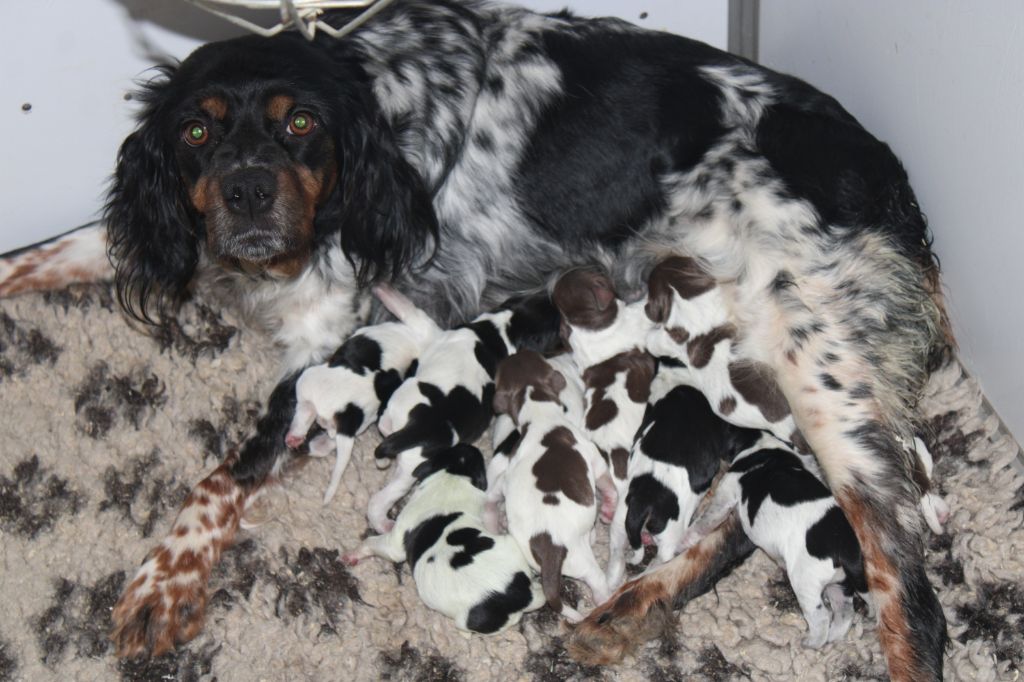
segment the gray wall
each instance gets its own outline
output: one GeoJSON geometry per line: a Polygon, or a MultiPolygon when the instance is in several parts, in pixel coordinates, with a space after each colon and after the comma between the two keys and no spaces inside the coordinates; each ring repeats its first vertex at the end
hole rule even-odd
{"type": "Polygon", "coordinates": [[[935,236],[935,248],[941,258],[950,309],[966,365],[978,376],[991,402],[1017,437],[1024,436],[1024,268],[1024,211],[1024,4],[1018,0],[900,0],[768,0],[761,3],[760,61],[769,66],[798,76],[836,96],[867,128],[889,143],[904,162],[935,236]]]}

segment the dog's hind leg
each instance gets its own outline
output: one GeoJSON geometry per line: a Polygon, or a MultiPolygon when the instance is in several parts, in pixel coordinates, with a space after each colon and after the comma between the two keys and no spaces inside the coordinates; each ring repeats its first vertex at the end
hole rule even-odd
{"type": "Polygon", "coordinates": [[[112,615],[114,628],[111,635],[119,656],[159,655],[196,636],[202,627],[207,597],[208,579],[224,548],[230,544],[239,526],[246,501],[255,494],[281,465],[285,436],[295,408],[296,374],[280,382],[271,395],[266,411],[257,424],[257,433],[246,441],[238,453],[232,453],[188,495],[168,535],[150,553],[115,605],[112,615]]]}
{"type": "Polygon", "coordinates": [[[90,223],[48,240],[0,255],[0,297],[7,297],[28,292],[58,290],[72,284],[112,280],[115,273],[107,255],[107,232],[105,226],[98,222],[90,223]]]}
{"type": "Polygon", "coordinates": [[[662,634],[672,616],[672,610],[709,591],[722,578],[754,552],[755,547],[743,531],[737,515],[733,513],[697,544],[671,561],[622,586],[608,601],[594,609],[573,631],[569,640],[568,649],[573,658],[589,665],[605,665],[619,661],[640,644],[662,634]]]}

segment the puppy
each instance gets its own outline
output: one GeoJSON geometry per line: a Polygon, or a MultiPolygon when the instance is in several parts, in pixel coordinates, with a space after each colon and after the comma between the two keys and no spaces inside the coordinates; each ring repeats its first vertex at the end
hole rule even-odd
{"type": "Polygon", "coordinates": [[[707,398],[713,410],[722,418],[738,426],[768,431],[785,442],[797,445],[803,452],[808,451],[796,427],[787,401],[778,388],[773,375],[765,365],[751,360],[740,346],[730,304],[733,296],[708,276],[693,259],[674,256],[659,262],[649,276],[645,311],[653,324],[647,335],[645,347],[653,356],[674,358],[690,370],[684,382],[699,389],[707,398]]]}
{"type": "Polygon", "coordinates": [[[326,363],[312,366],[303,371],[296,383],[296,410],[286,437],[287,446],[294,449],[305,443],[310,427],[315,422],[327,432],[309,442],[311,454],[322,457],[335,447],[336,460],[324,498],[325,505],[333,498],[351,456],[355,438],[374,422],[392,394],[400,385],[405,375],[413,366],[426,344],[440,334],[440,328],[422,311],[412,310],[403,322],[390,322],[360,329],[336,350],[326,363]]]}
{"type": "MultiPolygon", "coordinates": [[[[651,389],[650,400],[630,456],[627,493],[619,498],[615,519],[624,519],[624,531],[633,552],[630,563],[638,564],[642,559],[645,534],[657,544],[658,552],[651,566],[667,561],[674,557],[684,533],[694,513],[724,461],[730,463],[736,454],[753,443],[761,432],[734,426],[723,420],[714,413],[705,397],[697,389],[680,384],[687,371],[669,358],[660,361],[651,389]]],[[[610,557],[607,574],[611,587],[617,587],[624,577],[625,562],[621,552],[610,557]]]]}
{"type": "Polygon", "coordinates": [[[851,625],[853,612],[852,596],[856,592],[866,598],[867,588],[862,552],[853,530],[829,489],[807,466],[806,461],[782,441],[765,432],[755,444],[739,453],[717,487],[710,503],[700,519],[685,532],[680,550],[686,550],[722,523],[733,509],[737,509],[741,524],[751,541],[784,567],[808,625],[808,634],[802,643],[811,649],[843,638],[851,625]],[[831,614],[823,601],[823,595],[831,608],[831,614]]]}
{"type": "MultiPolygon", "coordinates": [[[[370,499],[368,517],[372,527],[379,532],[386,532],[392,526],[386,515],[394,504],[406,494],[415,482],[414,469],[435,452],[458,443],[473,443],[485,432],[493,418],[494,379],[497,363],[514,350],[511,332],[523,333],[521,320],[534,312],[515,303],[496,312],[482,314],[469,323],[450,330],[437,329],[419,358],[414,376],[410,376],[393,393],[379,419],[378,428],[385,437],[374,452],[378,462],[396,459],[397,465],[388,484],[370,499]]],[[[388,287],[379,287],[378,298],[400,321],[413,324],[423,313],[409,300],[388,287]]]]}
{"type": "Polygon", "coordinates": [[[590,587],[595,603],[601,603],[610,595],[606,578],[595,558],[590,543],[597,512],[595,483],[606,471],[606,465],[597,449],[573,422],[558,396],[570,386],[564,375],[535,352],[520,351],[499,364],[494,411],[512,417],[522,436],[511,457],[496,458],[491,462],[488,501],[494,505],[504,497],[509,532],[516,540],[533,569],[540,572],[543,590],[549,605],[573,623],[582,618],[576,610],[561,601],[559,592],[562,574],[582,580],[590,587]]]}
{"type": "Polygon", "coordinates": [[[350,566],[369,556],[378,556],[393,562],[408,560],[420,597],[427,606],[453,619],[460,629],[485,634],[497,633],[519,622],[523,613],[541,608],[545,600],[516,541],[507,535],[493,536],[482,529],[486,482],[483,456],[474,446],[460,444],[433,455],[414,470],[418,486],[398,516],[393,529],[386,534],[369,537],[357,549],[344,553],[341,560],[350,566]]]}

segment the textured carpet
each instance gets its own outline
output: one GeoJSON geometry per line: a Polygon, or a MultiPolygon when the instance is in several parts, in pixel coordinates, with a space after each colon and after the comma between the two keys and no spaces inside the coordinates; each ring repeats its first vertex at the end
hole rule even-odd
{"type": "MultiPolygon", "coordinates": [[[[579,668],[563,652],[561,626],[546,609],[526,617],[521,625],[495,637],[467,636],[419,602],[407,568],[372,559],[349,571],[336,560],[340,550],[354,546],[367,530],[363,512],[368,498],[386,479],[368,457],[376,436],[372,429],[359,445],[337,496],[327,508],[319,503],[332,463],[318,459],[292,472],[254,513],[261,527],[242,533],[213,576],[206,628],[195,641],[153,661],[118,661],[107,639],[111,605],[151,545],[167,530],[188,489],[245,435],[275,379],[275,352],[259,334],[239,329],[232,318],[196,303],[184,308],[178,325],[157,339],[127,325],[104,286],[0,302],[0,532],[2,539],[0,679],[59,680],[298,680],[345,679],[454,680],[679,679],[828,680],[885,678],[874,627],[861,614],[845,641],[811,652],[799,645],[806,628],[782,571],[760,553],[680,614],[677,636],[654,642],[616,669],[579,668]]],[[[946,662],[947,679],[1018,680],[1024,665],[1024,496],[1014,460],[1017,446],[998,430],[996,417],[984,415],[979,387],[954,364],[933,377],[921,406],[935,430],[936,479],[953,511],[947,535],[929,538],[928,567],[950,624],[951,643],[946,662]]],[[[580,592],[567,581],[565,589],[571,598],[580,592]]]]}

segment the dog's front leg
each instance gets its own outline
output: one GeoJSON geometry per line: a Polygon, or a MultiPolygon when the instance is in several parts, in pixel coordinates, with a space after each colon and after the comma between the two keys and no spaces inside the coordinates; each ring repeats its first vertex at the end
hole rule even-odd
{"type": "Polygon", "coordinates": [[[120,656],[159,655],[195,637],[201,629],[207,600],[207,583],[213,567],[236,533],[247,500],[256,493],[279,464],[285,449],[284,438],[294,413],[297,373],[278,384],[271,395],[266,411],[257,424],[257,433],[246,441],[238,453],[232,453],[188,495],[168,535],[150,553],[114,607],[112,638],[120,656]]]}

